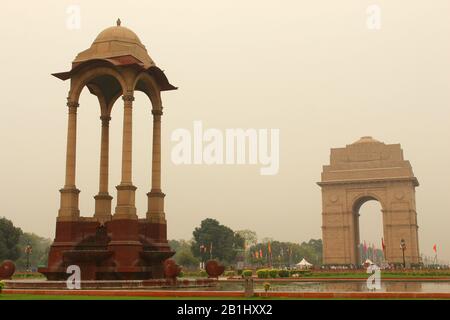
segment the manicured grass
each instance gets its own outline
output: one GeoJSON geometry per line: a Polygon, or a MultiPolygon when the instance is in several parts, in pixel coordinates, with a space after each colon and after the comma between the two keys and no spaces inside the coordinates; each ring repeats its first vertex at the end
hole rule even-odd
{"type": "Polygon", "coordinates": [[[85,296],[72,296],[66,295],[68,296],[60,295],[36,295],[14,294],[0,295],[0,300],[148,300],[143,297],[107,297],[85,296]]]}
{"type": "MultiPolygon", "coordinates": [[[[447,272],[426,272],[416,271],[418,272],[410,271],[402,272],[382,271],[381,276],[385,278],[429,278],[450,277],[450,272],[446,271],[447,272]]],[[[368,274],[364,272],[313,272],[312,274],[303,276],[302,278],[367,278],[368,274]]]]}
{"type": "MultiPolygon", "coordinates": [[[[270,298],[262,297],[256,297],[249,299],[245,298],[225,297],[191,297],[187,298],[181,297],[146,297],[114,296],[81,296],[59,295],[37,295],[15,294],[0,294],[0,301],[3,300],[266,300],[270,298]]],[[[270,300],[274,299],[277,300],[291,300],[293,299],[281,298],[271,298],[270,300]]]]}
{"type": "MultiPolygon", "coordinates": [[[[278,274],[270,274],[271,269],[260,269],[253,273],[253,276],[262,280],[266,279],[269,281],[272,279],[288,279],[286,278],[295,279],[306,279],[329,278],[334,278],[338,279],[342,278],[357,279],[365,279],[369,276],[365,271],[360,269],[356,270],[324,270],[320,271],[316,270],[304,271],[292,270],[289,277],[287,272],[280,277],[280,271],[285,271],[280,269],[278,274]]],[[[402,279],[413,278],[417,279],[422,278],[450,278],[450,270],[415,270],[410,269],[406,270],[382,270],[380,275],[384,278],[398,278],[402,279]]],[[[235,279],[242,278],[240,277],[232,277],[235,279]]]]}
{"type": "Polygon", "coordinates": [[[177,297],[115,297],[89,296],[85,296],[43,295],[30,295],[18,294],[4,295],[0,294],[0,301],[5,300],[75,300],[73,301],[80,300],[178,300],[182,301],[193,300],[435,300],[437,299],[425,298],[418,298],[414,299],[402,298],[393,299],[373,298],[368,299],[336,298],[325,299],[305,298],[291,298],[275,297],[267,298],[263,297],[245,298],[237,298],[215,297],[191,297],[187,298],[177,297]]]}
{"type": "Polygon", "coordinates": [[[40,279],[45,280],[46,278],[43,274],[37,273],[15,273],[12,278],[13,280],[30,279],[40,279]]]}
{"type": "MultiPolygon", "coordinates": [[[[380,275],[384,278],[450,278],[450,271],[419,271],[408,270],[406,271],[382,271],[380,275]]],[[[305,273],[296,278],[303,279],[330,278],[347,278],[356,279],[367,278],[368,274],[362,270],[356,271],[339,271],[335,272],[331,271],[314,271],[310,273],[305,273]]],[[[279,277],[275,278],[272,278],[262,278],[267,280],[276,279],[284,279],[279,277]]],[[[290,277],[291,279],[294,277],[290,277]]]]}

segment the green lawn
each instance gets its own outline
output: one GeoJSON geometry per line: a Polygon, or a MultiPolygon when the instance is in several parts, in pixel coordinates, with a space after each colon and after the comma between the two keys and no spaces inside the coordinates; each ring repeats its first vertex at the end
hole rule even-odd
{"type": "Polygon", "coordinates": [[[0,301],[3,300],[148,300],[147,298],[143,297],[108,297],[86,296],[81,296],[47,295],[36,295],[14,294],[0,294],[0,301]]]}
{"type": "MultiPolygon", "coordinates": [[[[52,295],[26,295],[20,294],[8,295],[4,295],[0,294],[0,301],[3,300],[186,300],[254,300],[367,300],[367,299],[336,298],[330,299],[323,299],[301,298],[284,298],[280,297],[270,298],[258,297],[247,299],[249,298],[234,298],[212,297],[211,298],[197,297],[182,298],[178,297],[112,297],[90,296],[74,296],[52,295]]],[[[420,299],[392,299],[372,298],[368,300],[435,300],[437,299],[426,299],[428,298],[420,299]]]]}
{"type": "MultiPolygon", "coordinates": [[[[268,298],[261,297],[257,297],[248,299],[244,298],[226,297],[210,297],[206,298],[202,297],[190,297],[186,298],[182,297],[141,297],[117,296],[113,297],[97,296],[90,296],[48,295],[37,295],[15,294],[0,294],[0,301],[3,300],[268,300],[268,298]]],[[[273,298],[279,300],[291,300],[293,299],[281,298],[273,298]]]]}
{"type": "MultiPolygon", "coordinates": [[[[421,271],[411,272],[413,271],[404,272],[382,271],[380,276],[383,278],[429,278],[450,277],[450,272],[425,272],[421,271]]],[[[367,278],[368,274],[364,272],[313,272],[313,273],[299,277],[302,278],[353,278],[357,279],[360,278],[367,278]]]]}

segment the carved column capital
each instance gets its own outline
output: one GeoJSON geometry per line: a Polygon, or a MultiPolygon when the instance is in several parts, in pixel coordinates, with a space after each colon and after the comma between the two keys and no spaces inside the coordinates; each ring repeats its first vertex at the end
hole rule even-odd
{"type": "Polygon", "coordinates": [[[79,107],[79,105],[78,101],[71,100],[71,97],[67,97],[67,106],[70,107],[75,107],[75,108],[79,107]]]}
{"type": "Polygon", "coordinates": [[[75,101],[68,101],[67,104],[68,107],[73,107],[77,108],[79,107],[79,103],[75,101]]]}
{"type": "Polygon", "coordinates": [[[161,116],[163,115],[163,111],[158,109],[153,109],[152,111],[152,115],[155,116],[161,116]]]}
{"type": "Polygon", "coordinates": [[[67,106],[69,109],[69,113],[75,113],[76,115],[77,111],[78,106],[79,108],[79,103],[75,101],[69,101],[67,102],[67,106]]]}
{"type": "Polygon", "coordinates": [[[100,119],[102,122],[102,126],[109,126],[109,125],[111,118],[112,117],[108,116],[102,115],[100,118],[100,119]]]}
{"type": "Polygon", "coordinates": [[[134,96],[130,94],[125,94],[127,95],[123,95],[122,98],[125,102],[133,102],[135,100],[134,96]]]}

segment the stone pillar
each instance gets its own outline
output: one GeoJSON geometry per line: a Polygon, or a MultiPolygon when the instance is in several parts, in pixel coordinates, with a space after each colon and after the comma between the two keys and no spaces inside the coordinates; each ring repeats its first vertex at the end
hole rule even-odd
{"type": "Polygon", "coordinates": [[[152,110],[153,118],[153,136],[152,159],[152,185],[151,192],[147,193],[148,199],[148,203],[147,220],[152,223],[162,224],[166,224],[164,209],[164,199],[165,195],[161,189],[161,118],[163,113],[161,109],[157,110],[152,110]]]}
{"type": "Polygon", "coordinates": [[[152,110],[153,120],[153,137],[152,160],[152,190],[161,192],[161,118],[163,113],[162,110],[152,110]]]}
{"type": "Polygon", "coordinates": [[[102,223],[103,223],[111,219],[111,203],[113,198],[109,194],[108,190],[109,174],[109,124],[112,117],[103,115],[100,118],[102,122],[101,141],[100,166],[99,189],[99,193],[94,197],[95,201],[95,212],[94,216],[102,223]]]}
{"type": "Polygon", "coordinates": [[[116,187],[118,191],[117,196],[117,204],[115,213],[111,220],[107,225],[107,231],[111,236],[111,240],[108,244],[108,250],[113,252],[116,270],[127,270],[128,274],[124,279],[131,280],[133,275],[133,271],[140,270],[136,263],[141,260],[140,253],[142,250],[142,245],[139,239],[139,221],[136,213],[135,200],[135,194],[136,188],[132,182],[132,110],[134,98],[131,94],[123,95],[124,105],[123,132],[122,161],[122,179],[120,185],[116,187]]]}
{"type": "Polygon", "coordinates": [[[401,239],[404,239],[406,243],[405,258],[407,266],[411,264],[418,264],[420,261],[420,254],[418,240],[418,234],[417,215],[415,210],[398,210],[390,209],[383,212],[387,219],[384,222],[386,253],[386,260],[389,262],[401,264],[403,263],[403,255],[400,246],[401,239]]]}
{"type": "Polygon", "coordinates": [[[122,158],[122,180],[120,185],[115,188],[118,190],[117,199],[117,204],[115,214],[112,219],[137,219],[135,203],[135,194],[136,188],[132,182],[132,110],[134,98],[131,94],[123,96],[124,104],[123,133],[122,158]]]}
{"type": "Polygon", "coordinates": [[[61,196],[60,208],[58,214],[58,221],[71,221],[76,220],[80,217],[79,206],[79,196],[80,190],[77,189],[75,184],[76,176],[76,146],[77,124],[77,109],[79,106],[78,102],[74,101],[68,101],[67,105],[68,107],[68,123],[67,140],[66,163],[66,171],[64,188],[60,190],[61,196]]]}

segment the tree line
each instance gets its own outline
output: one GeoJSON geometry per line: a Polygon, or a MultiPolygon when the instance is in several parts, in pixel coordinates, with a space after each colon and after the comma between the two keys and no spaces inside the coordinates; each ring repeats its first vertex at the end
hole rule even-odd
{"type": "Polygon", "coordinates": [[[5,218],[0,218],[0,263],[5,260],[11,260],[15,262],[17,270],[22,271],[26,270],[28,265],[30,270],[34,270],[38,267],[47,265],[48,254],[51,243],[51,240],[44,238],[32,233],[23,232],[20,228],[14,226],[14,224],[9,220],[5,218]],[[31,249],[27,255],[27,247],[31,249]]]}
{"type": "Polygon", "coordinates": [[[303,259],[315,265],[321,265],[322,261],[322,240],[311,239],[307,242],[298,243],[277,241],[269,238],[262,239],[259,243],[256,232],[249,230],[242,230],[234,231],[230,228],[219,223],[217,220],[208,218],[202,221],[199,227],[195,228],[192,240],[171,240],[169,243],[171,247],[176,253],[174,257],[177,263],[184,267],[193,269],[198,267],[200,263],[211,259],[215,259],[227,266],[264,267],[262,266],[285,267],[292,267],[303,259]]]}

